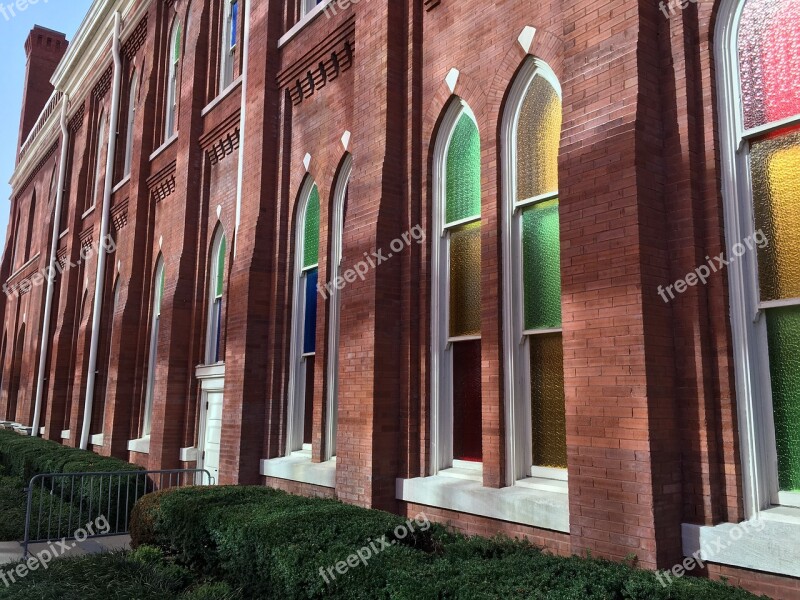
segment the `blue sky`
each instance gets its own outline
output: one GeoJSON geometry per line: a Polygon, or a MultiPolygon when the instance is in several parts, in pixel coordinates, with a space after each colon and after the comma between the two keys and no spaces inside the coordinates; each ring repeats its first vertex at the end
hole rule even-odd
{"type": "Polygon", "coordinates": [[[91,0],[40,0],[35,4],[29,4],[25,10],[19,11],[14,7],[14,15],[5,7],[13,3],[9,0],[0,0],[4,8],[0,13],[0,55],[3,59],[0,63],[0,81],[2,85],[0,92],[4,116],[0,121],[0,233],[3,237],[0,247],[0,252],[3,251],[10,209],[11,187],[7,184],[14,170],[20,111],[25,74],[26,59],[24,49],[24,43],[34,23],[67,34],[67,39],[71,41],[84,16],[91,5],[91,0]]]}

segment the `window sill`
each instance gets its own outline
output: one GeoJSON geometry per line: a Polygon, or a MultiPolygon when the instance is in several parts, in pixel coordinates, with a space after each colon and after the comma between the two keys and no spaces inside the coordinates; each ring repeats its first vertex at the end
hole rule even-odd
{"type": "Polygon", "coordinates": [[[129,173],[118,183],[114,187],[112,190],[112,194],[116,193],[118,191],[123,187],[130,181],[131,177],[130,173],[129,173]]]}
{"type": "Polygon", "coordinates": [[[178,139],[178,133],[176,132],[169,138],[158,148],[150,155],[149,160],[152,161],[156,158],[170,146],[174,141],[178,139]]]}
{"type": "Polygon", "coordinates": [[[81,216],[82,220],[87,218],[95,209],[96,204],[94,204],[86,210],[81,216]]]}
{"type": "Polygon", "coordinates": [[[569,507],[567,493],[548,490],[522,484],[530,480],[524,480],[511,487],[498,489],[483,487],[482,483],[471,479],[456,478],[442,472],[435,476],[410,479],[398,479],[396,485],[396,495],[398,500],[446,509],[565,533],[569,533],[569,507]]]}
{"type": "Polygon", "coordinates": [[[769,573],[800,577],[800,545],[787,543],[787,540],[800,539],[800,509],[780,506],[776,506],[759,512],[757,519],[741,524],[725,523],[714,526],[706,526],[684,523],[682,527],[683,547],[683,554],[688,557],[699,551],[701,561],[762,571],[769,573]],[[737,538],[733,537],[742,534],[737,538]]]}
{"type": "Polygon", "coordinates": [[[329,488],[335,488],[336,472],[336,457],[324,463],[312,463],[309,450],[293,452],[290,456],[271,459],[265,459],[261,461],[260,475],[267,477],[274,477],[329,488]]]}
{"type": "Polygon", "coordinates": [[[61,440],[69,440],[71,435],[71,434],[70,430],[62,430],[60,436],[61,440]]]}
{"type": "Polygon", "coordinates": [[[104,444],[104,434],[100,433],[102,434],[92,435],[90,438],[90,444],[93,446],[103,446],[104,444]]]}
{"type": "Polygon", "coordinates": [[[150,446],[150,435],[142,438],[134,440],[130,440],[128,443],[128,449],[130,452],[134,452],[142,454],[149,454],[150,446]]]}
{"type": "Polygon", "coordinates": [[[180,462],[195,462],[198,460],[200,453],[198,448],[194,447],[187,448],[180,448],[180,462]]]}
{"type": "Polygon", "coordinates": [[[302,17],[292,28],[279,39],[278,44],[278,48],[283,47],[303,29],[319,15],[324,12],[325,8],[330,4],[332,0],[325,0],[316,6],[302,17]]]}
{"type": "Polygon", "coordinates": [[[242,83],[242,77],[241,75],[235,79],[212,100],[201,112],[201,116],[204,117],[216,107],[242,83]]]}

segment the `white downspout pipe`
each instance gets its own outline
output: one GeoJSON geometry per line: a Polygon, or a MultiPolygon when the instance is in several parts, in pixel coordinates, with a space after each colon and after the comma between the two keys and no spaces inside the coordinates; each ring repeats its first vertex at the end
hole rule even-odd
{"type": "Polygon", "coordinates": [[[109,228],[111,194],[113,187],[113,173],[115,160],[120,98],[122,68],[120,52],[120,13],[116,12],[114,17],[113,42],[114,71],[109,124],[108,146],[103,199],[100,238],[98,245],[98,256],[92,325],[92,332],[89,359],[83,423],[80,441],[80,449],[88,449],[95,386],[105,273],[106,257],[105,243],[109,228]]]}
{"type": "Polygon", "coordinates": [[[238,159],[237,188],[234,237],[233,244],[233,256],[235,260],[238,243],[238,234],[241,218],[241,211],[243,191],[243,182],[245,155],[244,138],[246,125],[247,90],[248,76],[249,54],[250,22],[250,5],[253,0],[246,0],[245,5],[243,49],[241,97],[240,120],[240,135],[238,159]]]}
{"type": "Polygon", "coordinates": [[[36,438],[39,434],[39,427],[41,416],[41,407],[48,350],[48,346],[55,275],[57,271],[55,266],[59,235],[61,209],[65,183],[69,133],[67,122],[68,94],[63,94],[60,119],[61,135],[61,148],[57,189],[53,219],[53,227],[50,251],[49,268],[47,275],[47,285],[45,305],[42,328],[41,343],[35,402],[35,406],[31,435],[36,438]]]}

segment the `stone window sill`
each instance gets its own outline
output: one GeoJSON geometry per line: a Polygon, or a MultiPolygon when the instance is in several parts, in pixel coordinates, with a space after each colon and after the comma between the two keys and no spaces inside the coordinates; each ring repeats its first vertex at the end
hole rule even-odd
{"type": "Polygon", "coordinates": [[[150,435],[142,438],[134,440],[130,440],[128,443],[128,450],[132,452],[143,454],[149,454],[150,444],[150,435]]]}
{"type": "Polygon", "coordinates": [[[262,476],[279,478],[329,488],[335,488],[336,474],[336,457],[329,461],[321,463],[312,463],[311,454],[309,450],[302,450],[285,457],[262,460],[260,472],[262,476]]]}
{"type": "Polygon", "coordinates": [[[756,519],[739,524],[727,523],[711,526],[684,523],[682,527],[683,553],[687,557],[699,552],[699,558],[703,561],[795,577],[800,577],[800,546],[788,541],[800,539],[800,509],[786,506],[776,506],[759,512],[756,519]]]}
{"type": "Polygon", "coordinates": [[[397,479],[396,494],[398,500],[429,506],[561,532],[569,533],[569,508],[566,482],[546,482],[540,479],[532,478],[519,481],[513,486],[499,489],[483,487],[482,483],[471,478],[456,477],[449,469],[435,476],[407,479],[397,479]]]}

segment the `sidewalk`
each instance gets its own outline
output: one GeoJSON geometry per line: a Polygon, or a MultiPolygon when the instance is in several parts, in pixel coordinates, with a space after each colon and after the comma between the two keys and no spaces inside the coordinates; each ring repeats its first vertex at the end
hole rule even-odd
{"type": "MultiPolygon", "coordinates": [[[[32,556],[53,546],[58,554],[58,558],[66,556],[78,556],[130,549],[130,535],[125,535],[88,539],[80,543],[73,541],[65,542],[69,549],[65,551],[59,542],[30,544],[29,549],[29,555],[32,556]]],[[[22,560],[23,556],[22,544],[17,542],[0,542],[0,565],[22,560]]]]}

